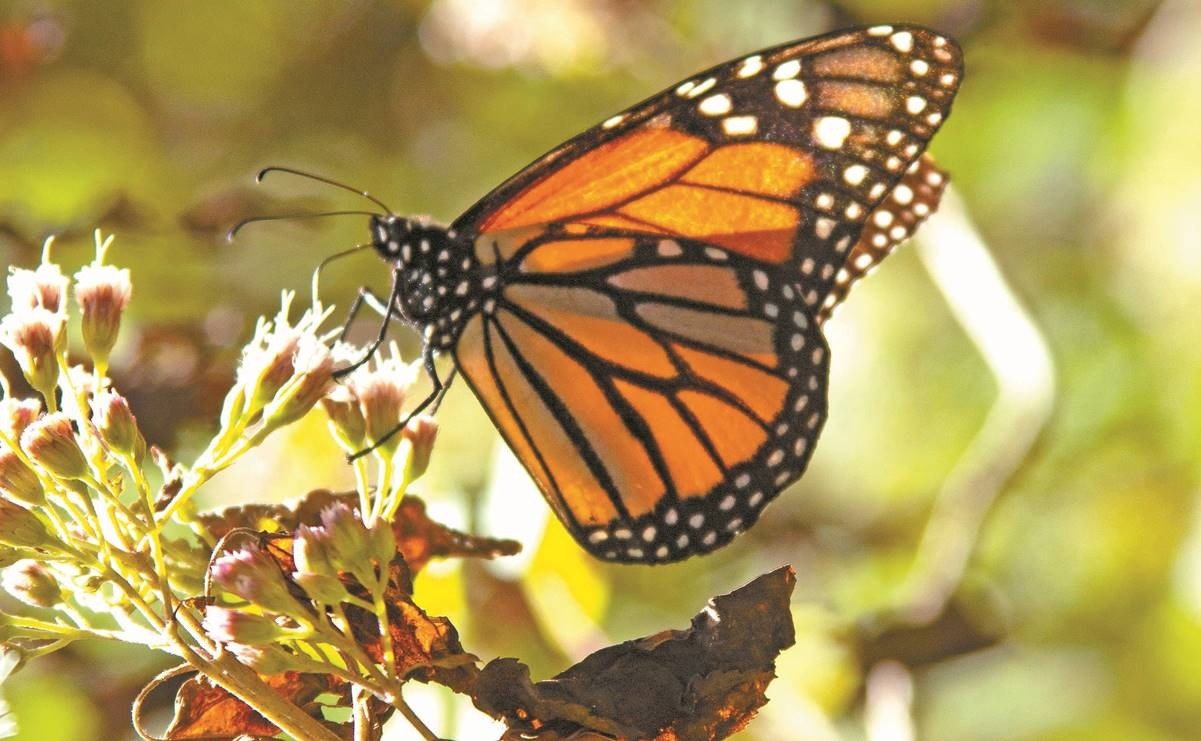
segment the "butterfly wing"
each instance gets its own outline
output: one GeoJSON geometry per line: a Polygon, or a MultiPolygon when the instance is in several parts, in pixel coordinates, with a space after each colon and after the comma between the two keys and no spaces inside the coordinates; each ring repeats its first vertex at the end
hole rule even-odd
{"type": "Polygon", "coordinates": [[[534,232],[553,224],[613,228],[697,239],[800,274],[806,304],[816,310],[825,299],[867,219],[877,211],[945,119],[962,77],[962,58],[955,43],[925,28],[901,25],[855,29],[768,49],[707,70],[605,121],[538,159],[471,208],[452,227],[460,234],[534,232]]]}
{"type": "MultiPolygon", "coordinates": [[[[503,289],[467,321],[455,347],[456,363],[561,520],[588,551],[606,559],[667,562],[719,547],[755,521],[763,505],[802,473],[824,419],[828,352],[818,326],[820,307],[839,301],[853,278],[846,264],[869,219],[907,219],[889,198],[946,116],[963,71],[955,44],[925,28],[891,26],[854,30],[769,49],[708,70],[604,122],[534,162],[463,215],[451,228],[474,239],[477,260],[498,276],[503,289]]],[[[864,255],[887,254],[868,234],[864,255]]]]}
{"type": "Polygon", "coordinates": [[[825,296],[817,315],[819,325],[830,317],[834,308],[844,300],[852,285],[871,271],[900,244],[909,238],[915,231],[937,208],[948,181],[947,174],[936,165],[929,154],[923,154],[907,169],[905,174],[883,201],[867,219],[855,245],[850,251],[843,266],[836,271],[833,285],[825,296]]]}
{"type": "Polygon", "coordinates": [[[602,558],[625,561],[671,561],[719,547],[755,522],[763,506],[803,471],[824,418],[828,352],[823,337],[803,305],[798,284],[777,282],[758,262],[692,240],[609,234],[570,239],[547,235],[536,239],[518,260],[500,298],[468,321],[454,350],[457,365],[518,457],[523,461],[559,518],[587,550],[602,558]]]}

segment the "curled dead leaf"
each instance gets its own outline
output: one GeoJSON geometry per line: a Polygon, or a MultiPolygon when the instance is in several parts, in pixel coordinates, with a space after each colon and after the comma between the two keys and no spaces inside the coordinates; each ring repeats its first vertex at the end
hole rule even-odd
{"type": "Polygon", "coordinates": [[[483,668],[471,692],[475,705],[485,712],[504,720],[511,730],[510,736],[551,741],[558,739],[654,739],[664,741],[708,741],[725,738],[743,728],[766,701],[764,691],[774,676],[774,658],[796,640],[788,603],[796,580],[792,567],[782,567],[729,594],[714,598],[693,620],[689,630],[665,632],[602,649],[550,680],[532,683],[528,668],[514,659],[497,659],[483,668]]]}

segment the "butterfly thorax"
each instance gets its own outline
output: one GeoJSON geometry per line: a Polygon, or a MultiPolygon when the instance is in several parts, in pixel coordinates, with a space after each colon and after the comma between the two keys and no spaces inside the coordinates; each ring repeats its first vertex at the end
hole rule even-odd
{"type": "Polygon", "coordinates": [[[411,218],[390,215],[371,219],[372,244],[380,256],[392,266],[397,281],[394,307],[406,321],[418,328],[433,347],[444,348],[452,346],[466,319],[480,304],[481,281],[479,265],[468,241],[460,238],[451,230],[422,217],[411,218]]]}

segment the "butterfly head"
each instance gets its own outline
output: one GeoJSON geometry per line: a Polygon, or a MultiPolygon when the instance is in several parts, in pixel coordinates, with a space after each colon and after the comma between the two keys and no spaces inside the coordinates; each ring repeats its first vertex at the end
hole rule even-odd
{"type": "Polygon", "coordinates": [[[403,217],[390,214],[385,216],[372,216],[370,224],[372,245],[376,251],[397,273],[398,300],[406,318],[421,327],[434,327],[437,335],[452,339],[453,328],[447,317],[461,315],[455,309],[468,302],[470,297],[465,287],[473,284],[474,262],[470,248],[455,238],[454,232],[423,217],[403,217]]]}

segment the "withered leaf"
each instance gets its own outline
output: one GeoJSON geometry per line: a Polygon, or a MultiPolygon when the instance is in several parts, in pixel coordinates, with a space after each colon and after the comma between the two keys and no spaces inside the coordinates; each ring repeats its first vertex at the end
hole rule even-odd
{"type": "MultiPolygon", "coordinates": [[[[512,540],[474,536],[454,530],[435,522],[428,517],[424,502],[414,496],[405,496],[391,524],[399,552],[415,576],[434,557],[470,557],[491,558],[518,553],[520,544],[512,540]]],[[[357,494],[350,492],[336,493],[321,489],[310,492],[293,504],[254,504],[234,506],[198,516],[199,521],[218,539],[236,528],[243,528],[270,533],[294,531],[299,524],[318,525],[322,511],[337,502],[355,508],[359,503],[357,494]]]]}
{"type": "Polygon", "coordinates": [[[765,702],[764,691],[774,675],[774,658],[796,640],[788,604],[796,579],[791,567],[782,567],[725,596],[716,597],[693,620],[690,630],[665,632],[602,649],[550,680],[531,683],[528,668],[513,659],[497,659],[484,667],[471,693],[478,708],[505,721],[513,732],[545,741],[556,739],[645,739],[703,741],[725,738],[744,727],[765,702]]]}
{"type": "MultiPolygon", "coordinates": [[[[166,731],[165,739],[202,739],[252,737],[274,737],[280,730],[235,696],[201,676],[186,680],[176,694],[174,719],[166,731]]],[[[287,700],[302,708],[309,707],[318,695],[331,689],[326,676],[291,672],[281,674],[262,678],[266,683],[287,700]]],[[[320,712],[315,709],[311,714],[319,718],[320,712]]]]}

